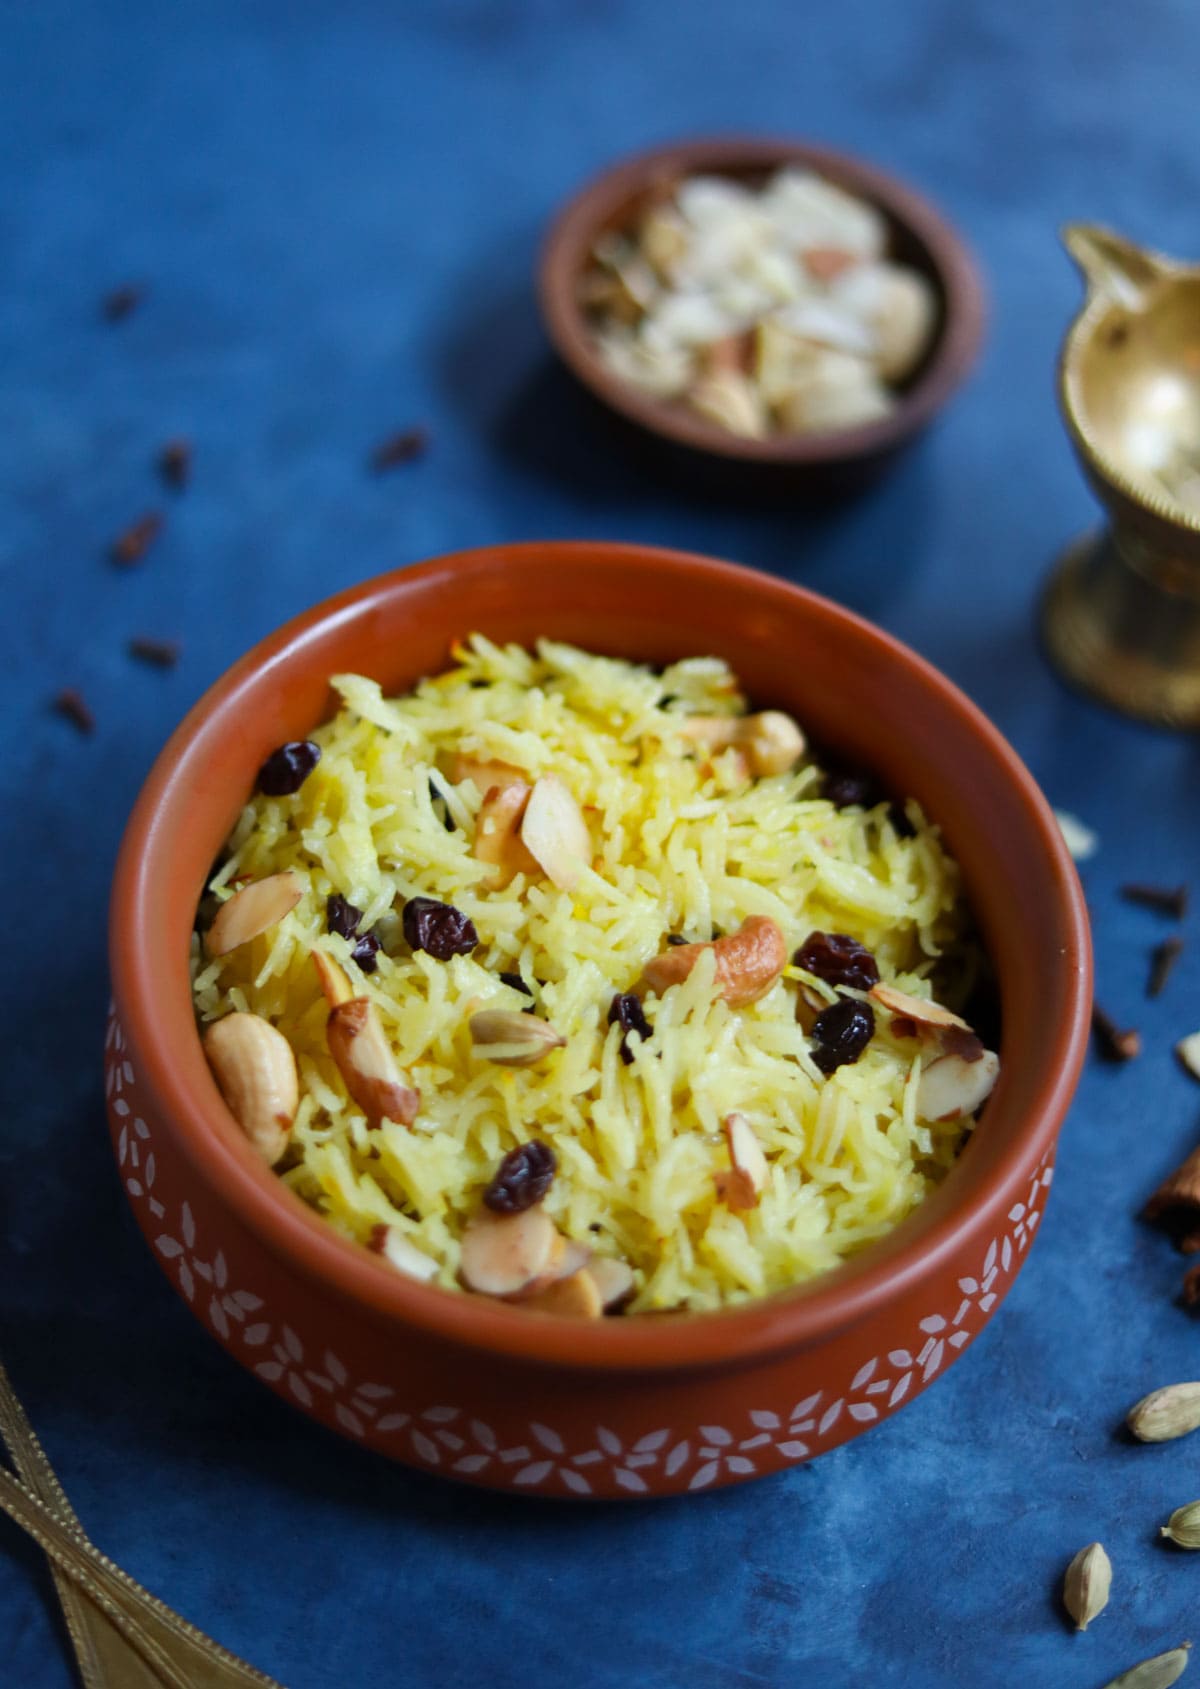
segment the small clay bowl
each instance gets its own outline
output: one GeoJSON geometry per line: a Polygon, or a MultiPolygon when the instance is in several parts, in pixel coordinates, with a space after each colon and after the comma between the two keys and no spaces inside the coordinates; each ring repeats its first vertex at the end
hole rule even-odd
{"type": "Polygon", "coordinates": [[[664,1496],[734,1482],[809,1459],[880,1421],[935,1380],[985,1326],[1022,1266],[1048,1191],[1058,1129],[1074,1089],[1088,1034],[1091,953],[1081,888],[1052,814],[1023,764],[978,709],[917,655],[843,609],[776,579],[709,559],[639,546],[589,542],[505,546],[460,553],[359,585],[306,613],[260,644],[205,695],[165,747],[140,794],[120,851],[111,906],[112,1017],[107,1044],[107,1105],[122,1185],[158,1262],[205,1325],[242,1365],[317,1420],[396,1459],[482,1485],[564,1497],[664,1496]],[[722,1313],[574,1321],[415,1283],[338,1234],[257,1159],[224,1106],[206,1064],[194,1020],[186,959],[198,900],[209,869],[271,749],[305,734],[335,707],[328,676],[353,669],[399,691],[447,665],[451,643],[471,630],[528,644],[541,634],[651,663],[712,651],[731,661],[756,701],[792,710],[821,744],[923,802],[956,854],[999,982],[1002,1077],[959,1161],[936,1192],[885,1240],[815,1283],[722,1313]]]}
{"type": "Polygon", "coordinates": [[[885,172],[840,151],[791,140],[729,137],[688,141],[645,152],[616,164],[581,190],[558,215],[543,246],[539,277],[540,309],[550,340],[567,366],[590,393],[631,428],[642,443],[657,442],[660,458],[695,474],[698,453],[710,459],[706,474],[717,473],[723,486],[808,496],[845,493],[868,483],[923,431],[974,366],[985,322],[985,297],[978,269],[963,239],[923,197],[885,172]],[[940,308],[936,333],[925,358],[899,391],[896,407],[885,419],[837,432],[752,439],[736,436],[679,405],[647,396],[611,374],[595,351],[592,329],[579,303],[579,284],[599,235],[631,227],[645,205],[685,176],[716,173],[756,185],[785,163],[807,167],[881,210],[890,226],[890,256],[922,272],[934,286],[940,308]]]}

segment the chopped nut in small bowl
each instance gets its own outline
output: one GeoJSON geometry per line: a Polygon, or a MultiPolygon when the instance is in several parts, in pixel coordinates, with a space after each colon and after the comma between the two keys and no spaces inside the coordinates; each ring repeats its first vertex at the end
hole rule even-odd
{"type": "Polygon", "coordinates": [[[721,138],[678,143],[622,161],[584,188],[560,213],[545,244],[540,271],[541,308],[550,339],[567,366],[592,393],[646,438],[655,437],[679,463],[698,450],[725,467],[724,480],[808,495],[842,493],[866,482],[925,427],[967,374],[978,352],[984,321],[983,287],[963,239],[921,196],[879,169],[840,152],[784,139],[721,138]]]}

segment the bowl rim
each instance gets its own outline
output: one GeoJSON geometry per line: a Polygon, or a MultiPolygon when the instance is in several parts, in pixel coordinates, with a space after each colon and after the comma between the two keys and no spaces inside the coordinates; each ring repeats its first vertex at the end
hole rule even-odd
{"type": "Polygon", "coordinates": [[[151,924],[138,919],[159,866],[155,851],[172,804],[180,802],[190,777],[189,756],[225,736],[243,693],[266,674],[277,675],[331,626],[378,612],[398,593],[475,566],[545,558],[616,568],[632,562],[679,577],[680,590],[697,591],[708,581],[752,590],[766,607],[801,598],[817,627],[838,623],[905,665],[985,744],[1035,826],[1063,915],[1063,986],[1069,1010],[1057,1025],[1037,1108],[1029,1109],[1000,1155],[982,1207],[997,1211],[1022,1196],[1031,1165],[1050,1148],[1075,1089],[1090,1031],[1091,947],[1084,895],[1059,827],[1032,776],[999,731],[951,681],[900,641],[828,599],[755,570],[696,554],[650,546],[600,541],[535,541],[470,548],[368,579],[310,607],[255,645],[203,694],[168,740],[150,770],[126,826],[114,874],[109,931],[113,999],[139,1063],[139,1079],[197,1173],[243,1226],[302,1279],[347,1298],[382,1324],[420,1330],[433,1339],[485,1354],[577,1371],[675,1373],[750,1362],[826,1339],[914,1289],[957,1253],[977,1223],[981,1202],[949,1204],[919,1237],[904,1236],[906,1222],[842,1266],[802,1286],[726,1309],[659,1318],[583,1322],[489,1302],[486,1320],[480,1318],[480,1299],[401,1277],[357,1243],[343,1237],[267,1168],[236,1130],[214,1085],[207,1099],[188,1089],[170,1056],[171,1041],[196,1036],[189,1000],[166,975],[186,958],[156,970],[151,924]]]}
{"type": "Polygon", "coordinates": [[[924,427],[976,364],[986,322],[986,293],[979,268],[963,237],[921,193],[874,164],[848,152],[799,139],[730,134],[677,141],[624,157],[587,181],[556,214],[544,239],[538,269],[538,298],[544,325],[554,348],[578,380],[606,405],[648,432],[694,450],[745,463],[804,466],[851,462],[884,454],[924,427]],[[714,424],[639,392],[603,368],[575,299],[575,278],[598,224],[664,173],[683,174],[703,169],[717,174],[777,166],[787,163],[806,164],[875,204],[892,221],[906,227],[927,251],[945,302],[941,330],[923,373],[884,419],[836,432],[749,439],[726,433],[714,424]]]}

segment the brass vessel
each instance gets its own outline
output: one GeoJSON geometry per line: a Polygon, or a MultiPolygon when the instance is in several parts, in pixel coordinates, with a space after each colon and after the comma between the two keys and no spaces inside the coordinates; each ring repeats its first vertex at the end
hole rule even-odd
{"type": "Polygon", "coordinates": [[[1073,223],[1063,230],[1063,241],[1088,284],[1084,306],[1066,333],[1060,360],[1059,397],[1070,437],[1090,484],[1109,516],[1108,526],[1074,543],[1060,560],[1046,590],[1042,613],[1044,635],[1051,658],[1072,681],[1127,714],[1173,728],[1200,727],[1200,269],[1139,247],[1100,227],[1073,223]]]}

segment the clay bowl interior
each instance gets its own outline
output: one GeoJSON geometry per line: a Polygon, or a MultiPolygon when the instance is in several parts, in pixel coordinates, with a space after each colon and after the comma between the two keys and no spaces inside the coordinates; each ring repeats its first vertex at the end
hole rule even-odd
{"type": "Polygon", "coordinates": [[[390,1330],[557,1366],[643,1372],[720,1365],[818,1342],[936,1271],[985,1211],[1012,1202],[1031,1155],[1050,1148],[1074,1087],[1087,1036],[1091,961],[1079,883],[1051,813],[1024,767],[986,719],[935,670],[882,633],[825,600],[746,569],[654,548],[584,542],[493,547],[445,558],[358,586],[300,617],[249,653],[195,706],[157,762],[131,819],[116,872],[111,927],[114,993],[158,1116],[200,1179],[239,1222],[260,1236],[298,1279],[333,1287],[390,1330]],[[271,748],[304,734],[334,707],[327,676],[352,668],[398,691],[445,666],[451,641],[476,629],[499,641],[552,636],[612,654],[656,663],[713,651],[732,661],[756,703],[791,709],[816,741],[877,772],[892,791],[915,795],[940,824],[959,862],[998,979],[1003,1018],[1002,1075],[975,1135],[940,1190],[885,1240],[813,1285],[723,1313],[582,1323],[488,1303],[402,1279],[370,1253],[342,1239],[257,1160],[228,1115],[207,1068],[193,1019],[186,960],[196,904],[206,875],[271,748]]]}
{"type": "Polygon", "coordinates": [[[925,427],[969,372],[981,344],[985,313],[983,288],[974,260],[960,236],[923,197],[883,171],[842,152],[795,141],[730,137],[689,141],[625,159],[583,188],[556,217],[543,249],[539,281],[541,313],[551,341],[563,361],[591,394],[642,434],[692,458],[700,451],[730,468],[741,470],[741,484],[760,487],[785,480],[799,490],[814,491],[825,477],[832,491],[850,488],[880,468],[925,427]],[[900,390],[895,411],[877,422],[837,432],[753,440],[735,436],[676,405],[646,396],[609,373],[594,350],[591,328],[578,301],[578,284],[599,235],[630,228],[645,205],[682,177],[702,173],[728,176],[757,185],[784,163],[807,167],[882,210],[891,231],[890,256],[921,271],[931,281],[939,302],[938,327],[926,357],[900,390]]]}

